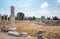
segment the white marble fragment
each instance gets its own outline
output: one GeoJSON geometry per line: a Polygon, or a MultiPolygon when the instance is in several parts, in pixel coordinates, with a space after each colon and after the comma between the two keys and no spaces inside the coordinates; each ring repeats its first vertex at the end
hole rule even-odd
{"type": "Polygon", "coordinates": [[[18,32],[14,31],[9,31],[8,33],[9,35],[20,36],[20,34],[18,32]]]}

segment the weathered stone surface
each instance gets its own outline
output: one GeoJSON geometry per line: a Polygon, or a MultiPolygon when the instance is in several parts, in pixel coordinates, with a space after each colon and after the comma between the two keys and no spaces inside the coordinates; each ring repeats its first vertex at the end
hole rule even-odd
{"type": "Polygon", "coordinates": [[[28,39],[25,37],[19,37],[8,35],[8,33],[0,32],[0,39],[28,39]]]}
{"type": "Polygon", "coordinates": [[[11,6],[11,26],[15,26],[15,19],[14,10],[14,6],[11,6]]]}
{"type": "Polygon", "coordinates": [[[9,31],[8,33],[9,35],[20,36],[20,34],[18,32],[14,31],[9,31]]]}
{"type": "Polygon", "coordinates": [[[42,35],[43,31],[41,30],[38,31],[37,39],[43,39],[43,33],[42,35]]]}
{"type": "Polygon", "coordinates": [[[16,31],[15,23],[15,19],[14,10],[14,6],[11,6],[11,26],[9,28],[10,31],[16,31]]]}
{"type": "Polygon", "coordinates": [[[3,19],[2,24],[1,31],[6,32],[8,32],[8,30],[5,25],[6,23],[5,24],[5,19],[3,19]]]}
{"type": "Polygon", "coordinates": [[[0,24],[1,22],[2,21],[1,14],[0,15],[0,24]]]}
{"type": "Polygon", "coordinates": [[[8,30],[11,31],[16,31],[16,27],[12,26],[11,27],[10,26],[8,30]]]}
{"type": "Polygon", "coordinates": [[[14,6],[11,6],[11,27],[10,25],[8,34],[16,36],[20,36],[20,35],[16,30],[15,23],[15,19],[14,10],[14,6]]]}
{"type": "Polygon", "coordinates": [[[6,15],[6,20],[8,23],[8,15],[6,15]]]}
{"type": "Polygon", "coordinates": [[[27,37],[28,35],[29,34],[25,32],[21,32],[20,35],[22,37],[27,37]]]}
{"type": "Polygon", "coordinates": [[[6,32],[8,32],[8,30],[4,25],[1,29],[1,31],[6,32]]]}
{"type": "Polygon", "coordinates": [[[45,16],[41,16],[42,23],[43,22],[45,21],[45,16]]]}

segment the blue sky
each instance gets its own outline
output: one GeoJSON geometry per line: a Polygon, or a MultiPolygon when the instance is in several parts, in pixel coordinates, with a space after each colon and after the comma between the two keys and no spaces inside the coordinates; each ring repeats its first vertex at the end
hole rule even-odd
{"type": "Polygon", "coordinates": [[[44,16],[48,17],[46,16],[50,17],[51,16],[56,16],[60,17],[60,0],[0,0],[0,14],[3,14],[1,15],[6,14],[10,15],[11,10],[10,12],[10,6],[15,6],[15,16],[18,12],[22,12],[26,15],[24,16],[29,16],[27,17],[32,16],[36,16],[37,17],[44,16]]]}

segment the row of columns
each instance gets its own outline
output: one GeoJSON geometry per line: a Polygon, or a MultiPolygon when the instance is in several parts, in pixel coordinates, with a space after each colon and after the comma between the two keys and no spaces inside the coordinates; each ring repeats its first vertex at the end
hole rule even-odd
{"type": "Polygon", "coordinates": [[[7,22],[10,20],[11,24],[11,26],[15,26],[15,19],[14,10],[14,6],[11,6],[11,16],[9,18],[8,15],[3,15],[2,17],[0,13],[0,23],[2,23],[4,22],[2,21],[7,22]]]}
{"type": "Polygon", "coordinates": [[[4,19],[7,23],[8,21],[8,15],[4,15],[4,19]]]}
{"type": "Polygon", "coordinates": [[[8,22],[9,18],[8,20],[8,15],[3,15],[2,17],[0,13],[0,23],[4,20],[6,22],[8,22]]]}

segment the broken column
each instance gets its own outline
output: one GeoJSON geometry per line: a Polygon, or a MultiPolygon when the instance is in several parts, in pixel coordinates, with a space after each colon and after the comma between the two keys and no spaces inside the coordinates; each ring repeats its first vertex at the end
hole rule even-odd
{"type": "Polygon", "coordinates": [[[3,15],[2,26],[1,31],[6,32],[8,32],[8,29],[6,27],[5,15],[3,15]]]}
{"type": "Polygon", "coordinates": [[[45,21],[45,16],[41,16],[42,23],[43,22],[45,21]]]}
{"type": "Polygon", "coordinates": [[[0,15],[0,24],[2,20],[1,14],[0,15]]]}
{"type": "Polygon", "coordinates": [[[41,30],[39,30],[37,34],[38,34],[37,37],[37,39],[43,39],[43,31],[41,30]]]}
{"type": "Polygon", "coordinates": [[[15,19],[14,10],[14,6],[11,6],[11,27],[10,25],[8,34],[10,34],[14,35],[19,36],[19,34],[16,30],[15,23],[15,19]]]}
{"type": "Polygon", "coordinates": [[[10,26],[9,30],[12,30],[12,27],[15,31],[16,30],[15,23],[15,19],[14,10],[14,6],[11,6],[11,16],[10,20],[11,18],[10,22],[10,26]]]}
{"type": "Polygon", "coordinates": [[[15,19],[14,10],[14,6],[11,6],[11,26],[15,26],[15,19]]]}
{"type": "Polygon", "coordinates": [[[3,15],[3,19],[2,24],[4,27],[6,23],[5,19],[5,15],[3,15]]]}

